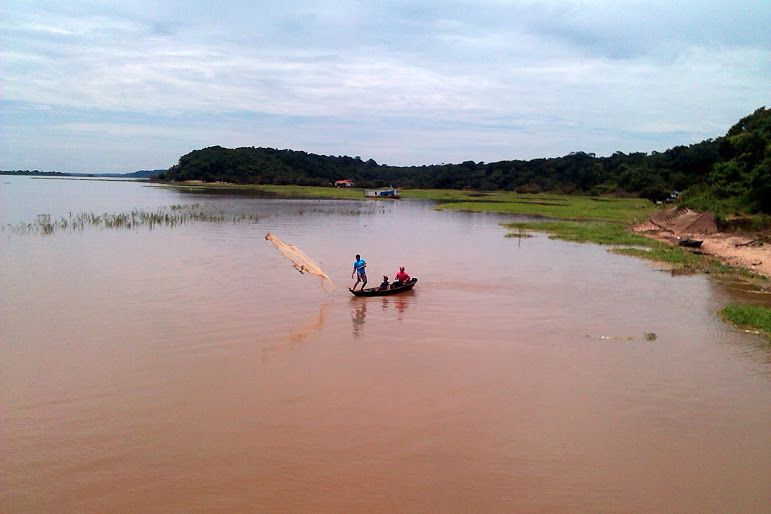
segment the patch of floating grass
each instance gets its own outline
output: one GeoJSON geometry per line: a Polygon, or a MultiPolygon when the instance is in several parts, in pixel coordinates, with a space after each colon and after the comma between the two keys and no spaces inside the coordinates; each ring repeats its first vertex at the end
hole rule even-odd
{"type": "Polygon", "coordinates": [[[719,311],[721,318],[741,328],[755,330],[771,339],[771,308],[763,306],[751,305],[729,304],[719,311]]]}

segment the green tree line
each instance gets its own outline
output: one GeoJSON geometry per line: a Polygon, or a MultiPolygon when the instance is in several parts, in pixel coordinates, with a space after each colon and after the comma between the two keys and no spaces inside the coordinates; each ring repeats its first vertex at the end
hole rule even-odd
{"type": "Polygon", "coordinates": [[[709,209],[716,205],[751,212],[771,212],[771,111],[762,107],[733,126],[725,136],[686,146],[676,146],[663,152],[616,153],[607,157],[598,157],[591,153],[575,152],[562,157],[525,160],[509,160],[490,163],[468,161],[458,164],[411,166],[391,166],[350,156],[323,156],[296,150],[249,147],[231,149],[215,146],[193,151],[181,157],[179,163],[160,175],[161,180],[182,181],[186,180],[219,181],[241,184],[330,185],[336,180],[350,177],[360,187],[377,187],[392,184],[406,188],[432,188],[574,193],[597,195],[603,194],[640,196],[654,200],[667,199],[673,191],[686,191],[684,198],[698,208],[709,209]]]}

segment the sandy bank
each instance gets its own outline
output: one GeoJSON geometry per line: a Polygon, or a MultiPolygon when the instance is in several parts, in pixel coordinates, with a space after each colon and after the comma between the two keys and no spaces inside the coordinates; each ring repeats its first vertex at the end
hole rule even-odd
{"type": "Polygon", "coordinates": [[[764,276],[771,277],[771,245],[758,241],[756,236],[725,233],[718,230],[714,217],[711,213],[700,213],[689,209],[679,208],[672,208],[660,212],[645,222],[632,227],[636,232],[677,246],[680,238],[692,238],[702,240],[701,252],[713,256],[730,265],[746,268],[764,276]]]}

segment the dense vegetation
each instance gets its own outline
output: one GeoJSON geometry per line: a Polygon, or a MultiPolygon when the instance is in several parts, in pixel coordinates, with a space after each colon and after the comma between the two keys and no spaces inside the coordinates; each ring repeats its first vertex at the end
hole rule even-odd
{"type": "Polygon", "coordinates": [[[664,200],[674,191],[686,191],[685,200],[697,207],[711,207],[717,204],[733,209],[754,212],[771,212],[771,111],[764,107],[740,121],[722,137],[687,146],[677,146],[664,152],[625,154],[619,151],[608,157],[598,157],[593,154],[576,152],[563,157],[504,161],[490,163],[467,161],[460,164],[396,167],[348,156],[323,156],[299,151],[249,147],[228,149],[217,146],[196,150],[181,157],[178,164],[159,176],[163,181],[201,180],[207,182],[229,182],[238,184],[329,185],[338,179],[351,178],[362,188],[393,184],[406,188],[422,188],[500,190],[535,193],[542,192],[627,195],[664,200]]]}

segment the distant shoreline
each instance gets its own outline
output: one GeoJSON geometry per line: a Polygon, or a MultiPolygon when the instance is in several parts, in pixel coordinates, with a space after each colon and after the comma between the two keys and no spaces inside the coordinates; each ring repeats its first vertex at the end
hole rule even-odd
{"type": "Polygon", "coordinates": [[[165,170],[141,170],[132,172],[120,173],[87,173],[65,172],[51,171],[27,170],[0,170],[0,175],[5,176],[24,176],[34,178],[67,178],[65,177],[77,178],[153,178],[157,176],[165,170]]]}
{"type": "Polygon", "coordinates": [[[128,177],[120,175],[112,176],[100,176],[96,177],[86,176],[71,176],[29,176],[30,179],[41,180],[64,180],[87,181],[100,181],[119,182],[123,181],[128,182],[149,182],[151,178],[143,177],[128,177]]]}

